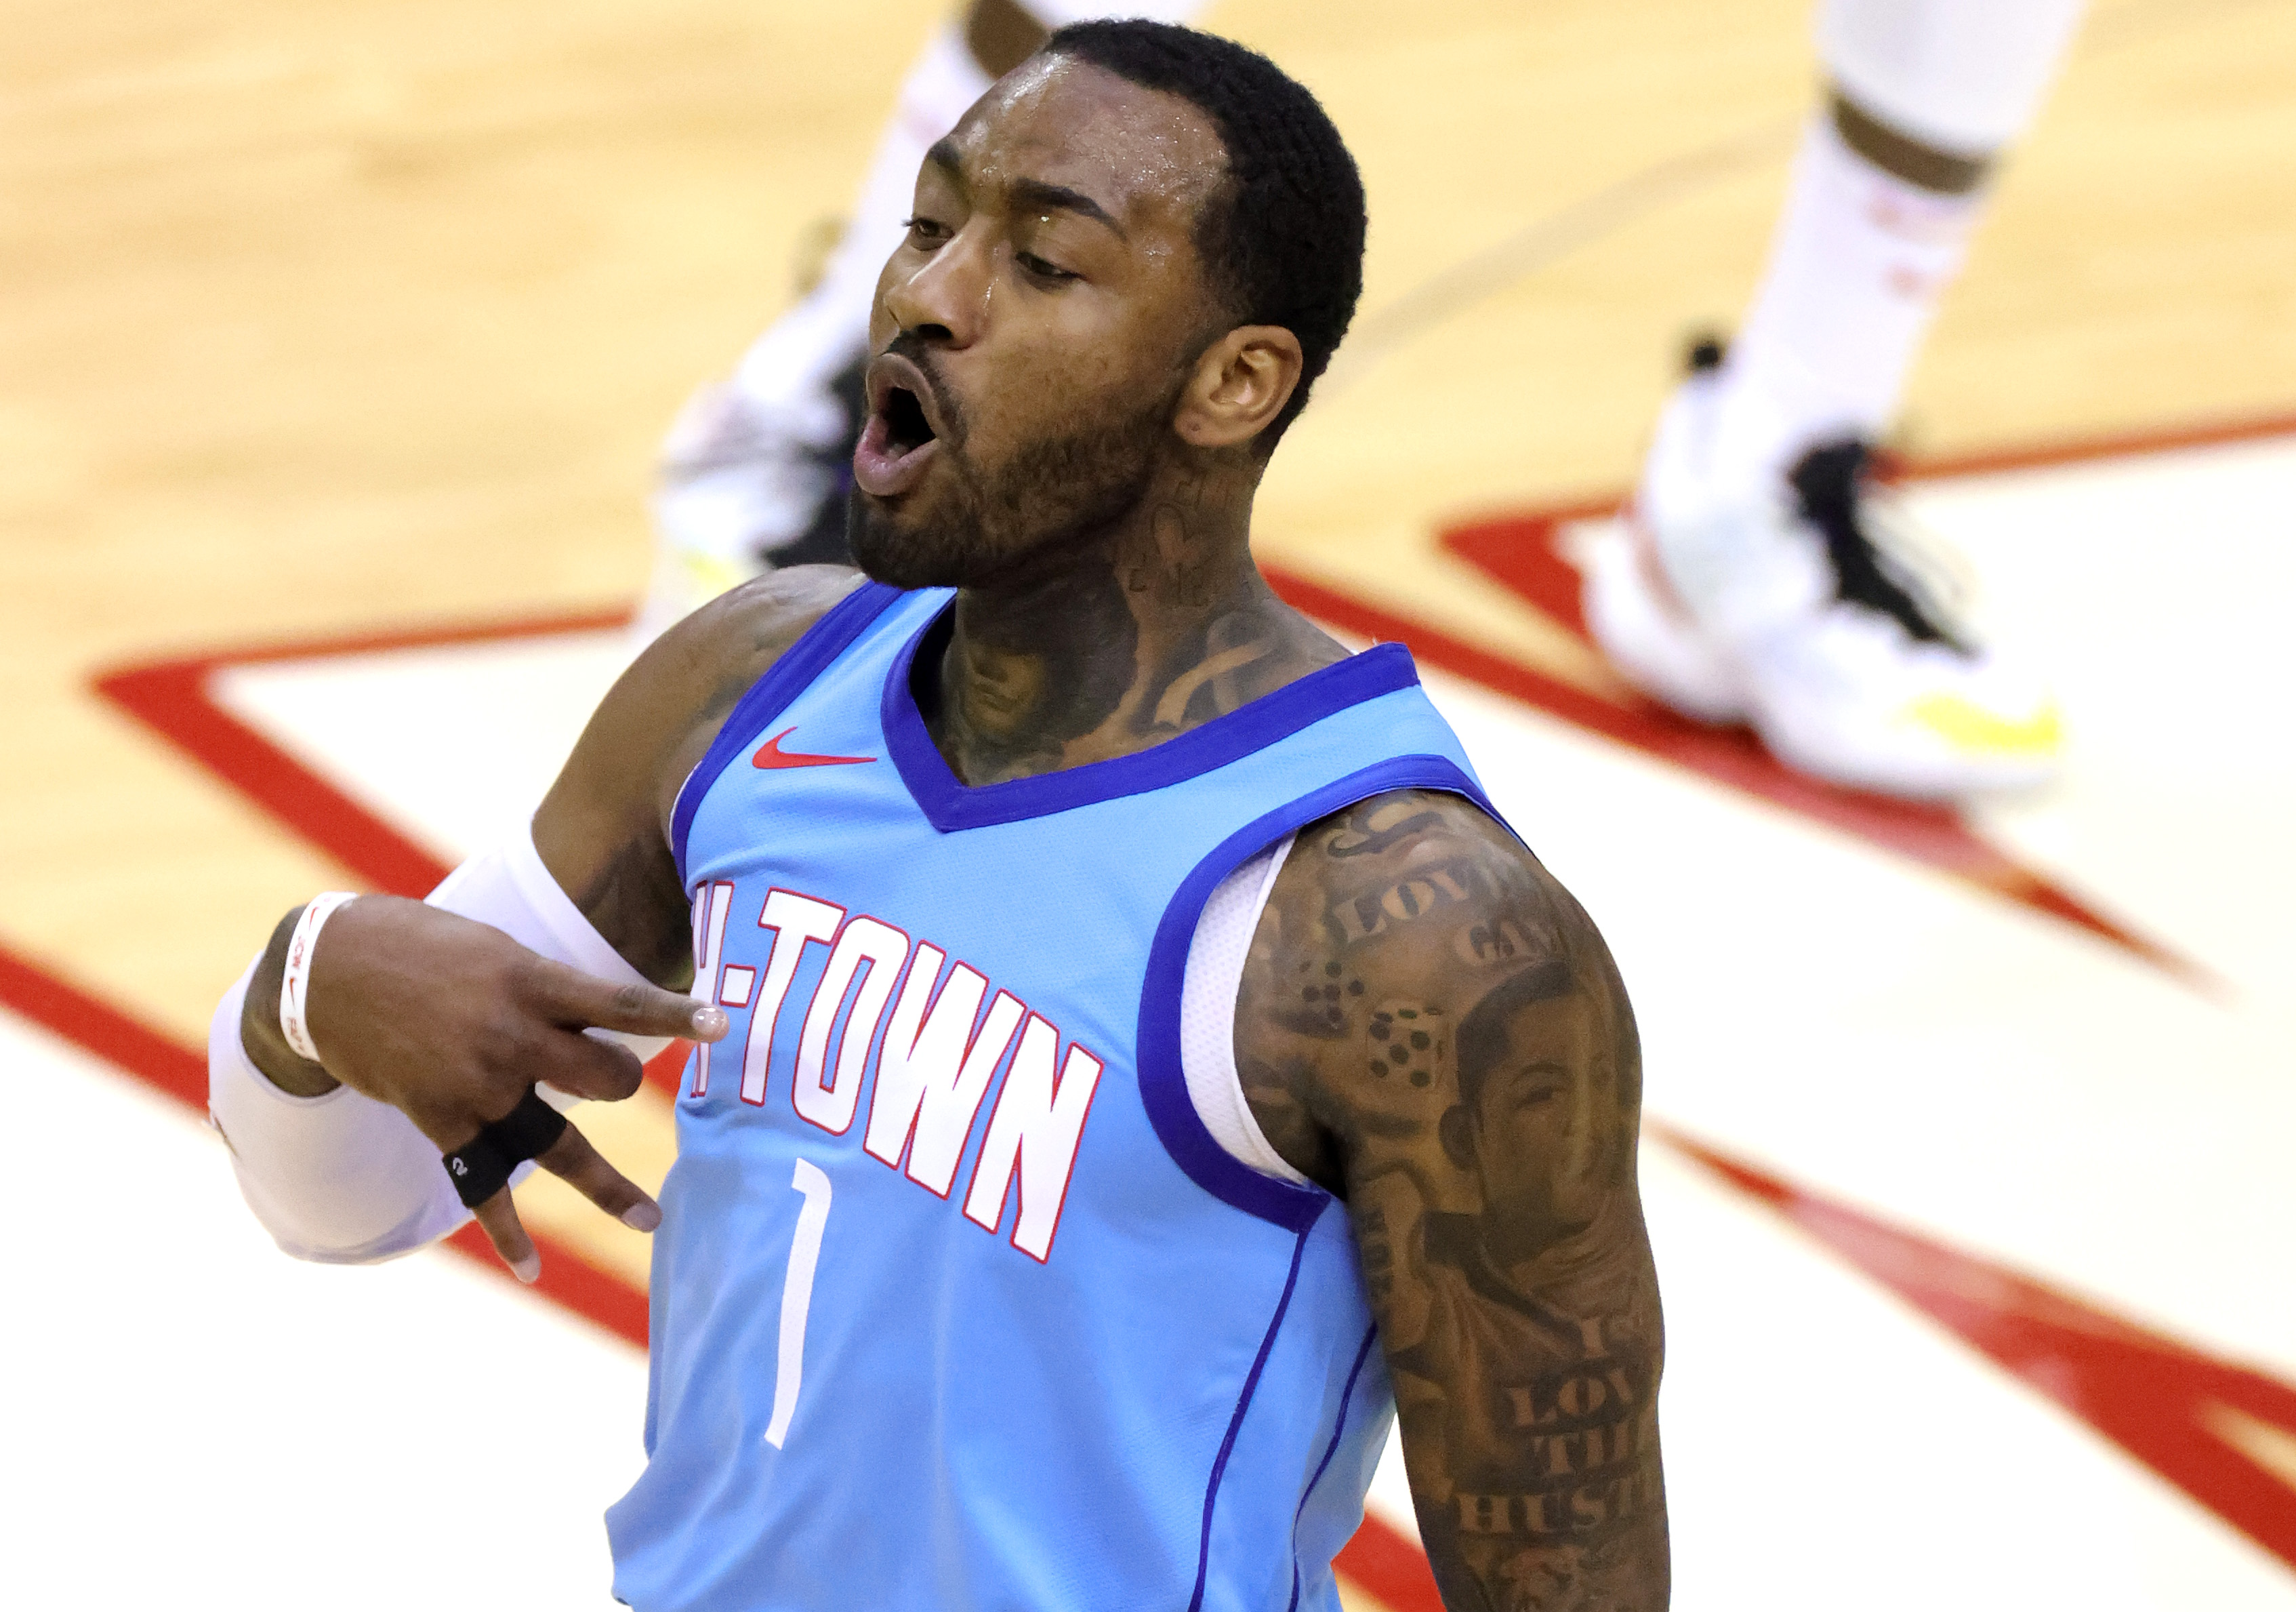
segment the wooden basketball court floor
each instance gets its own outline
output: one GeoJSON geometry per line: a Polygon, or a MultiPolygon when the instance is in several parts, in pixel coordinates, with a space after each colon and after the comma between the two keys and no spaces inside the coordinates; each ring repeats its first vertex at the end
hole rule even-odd
{"type": "MultiPolygon", "coordinates": [[[[2296,12],[2287,0],[2126,0],[2099,6],[2038,130],[2020,154],[1915,382],[1906,432],[1915,510],[1969,556],[1991,616],[2054,664],[2076,735],[2070,777],[2048,797],[1956,817],[1820,792],[1626,699],[1572,620],[1568,555],[1627,483],[1682,336],[1743,302],[1813,81],[1800,1],[1383,6],[1234,0],[1210,21],[1274,52],[1323,94],[1365,163],[1375,224],[1365,318],[1261,498],[1261,547],[1294,596],[1347,632],[1410,640],[1502,803],[1612,935],[1651,1048],[1647,1184],[1673,1341],[1666,1418],[1683,1607],[2296,1607],[2296,1272],[2287,1147],[2296,1113],[2296,765],[2288,759],[2296,406],[2296,12]]],[[[644,577],[645,470],[662,423],[780,305],[816,220],[840,208],[931,5],[184,6],[15,8],[0,95],[0,1084],[18,1139],[8,1387],[0,1396],[0,1548],[15,1599],[57,1606],[603,1605],[602,1508],[636,1468],[644,1246],[537,1189],[529,1214],[554,1238],[540,1296],[449,1253],[353,1272],[290,1264],[247,1220],[192,1108],[209,1006],[282,909],[320,887],[406,888],[527,807],[621,647],[610,625],[644,577]]],[[[1423,1606],[1390,1490],[1351,1567],[1359,1605],[1423,1606]]],[[[668,1101],[654,1089],[588,1128],[634,1168],[666,1168],[668,1101]]]]}

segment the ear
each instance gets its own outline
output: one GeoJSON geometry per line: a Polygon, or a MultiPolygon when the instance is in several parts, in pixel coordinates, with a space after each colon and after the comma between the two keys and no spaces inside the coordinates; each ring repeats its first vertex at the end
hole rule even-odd
{"type": "Polygon", "coordinates": [[[1221,448],[1250,441],[1271,425],[1291,398],[1303,372],[1304,358],[1299,340],[1288,328],[1268,325],[1239,325],[1211,343],[1200,357],[1175,411],[1174,430],[1193,448],[1221,448]]]}

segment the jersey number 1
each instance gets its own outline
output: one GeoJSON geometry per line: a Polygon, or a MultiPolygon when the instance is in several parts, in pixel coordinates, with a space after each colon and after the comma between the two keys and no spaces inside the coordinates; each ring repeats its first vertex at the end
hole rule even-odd
{"type": "Polygon", "coordinates": [[[779,1328],[777,1369],[772,1412],[763,1440],[777,1448],[782,1447],[794,1413],[801,1383],[805,1335],[823,1236],[832,1200],[832,1186],[826,1174],[811,1162],[796,1160],[792,1186],[804,1198],[794,1233],[785,1278],[779,1328]]]}

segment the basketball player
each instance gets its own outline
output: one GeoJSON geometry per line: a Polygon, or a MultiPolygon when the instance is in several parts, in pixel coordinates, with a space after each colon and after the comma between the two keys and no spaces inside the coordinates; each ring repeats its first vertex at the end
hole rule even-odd
{"type": "Polygon", "coordinates": [[[1365,223],[1355,165],[1312,95],[1240,45],[1135,20],[1061,30],[925,153],[908,228],[877,283],[849,535],[863,572],[799,566],[738,588],[669,630],[619,681],[522,836],[459,870],[428,902],[326,896],[291,914],[216,1016],[210,1097],[251,1205],[289,1249],[319,1259],[387,1258],[475,1215],[521,1277],[538,1268],[504,1183],[531,1158],[655,1241],[647,1470],[609,1516],[619,1598],[639,1608],[1337,1608],[1330,1559],[1351,1534],[1395,1405],[1430,1559],[1454,1608],[1663,1607],[1669,1557],[1654,1403],[1662,1355],[1658,1297],[1635,1183],[1639,1057],[1627,996],[1593,924],[1494,815],[1399,646],[1350,655],[1270,594],[1248,549],[1253,489],[1353,314],[1365,223]],[[678,1098],[679,1156],[658,1205],[595,1154],[536,1089],[611,1099],[636,1090],[638,1057],[585,1031],[698,1040],[678,1098]]]}
{"type": "MultiPolygon", "coordinates": [[[[1767,273],[1727,361],[1709,347],[1660,420],[1626,539],[1598,545],[1587,566],[1587,622],[1608,654],[1645,691],[1700,720],[1751,722],[1787,764],[1844,783],[1923,798],[2033,785],[2054,772],[2061,738],[2055,708],[2038,679],[1958,626],[1875,533],[1866,495],[1871,447],[1893,423],[1906,375],[1979,217],[1998,154],[2029,126],[2079,19],[2081,0],[1823,0],[1817,20],[1828,104],[1806,136],[1767,273]]],[[[639,635],[647,639],[685,611],[767,564],[842,558],[843,463],[858,426],[857,382],[867,301],[879,255],[906,217],[907,177],[926,141],[1042,37],[1042,22],[1144,11],[1182,21],[1202,8],[1193,0],[1111,6],[1067,0],[976,0],[961,24],[931,42],[911,71],[843,240],[816,289],[751,347],[728,384],[700,392],[668,438],[654,509],[661,543],[639,635]]]]}

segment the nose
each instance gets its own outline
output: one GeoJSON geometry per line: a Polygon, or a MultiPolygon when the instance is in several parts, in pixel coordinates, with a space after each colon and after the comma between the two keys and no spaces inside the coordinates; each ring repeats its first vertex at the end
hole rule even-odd
{"type": "Polygon", "coordinates": [[[988,233],[977,223],[961,230],[912,268],[904,265],[898,253],[891,265],[882,295],[885,309],[899,330],[938,345],[962,349],[978,339],[988,317],[993,267],[988,233]]]}

